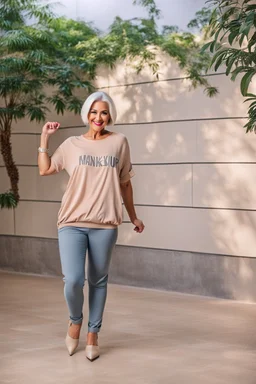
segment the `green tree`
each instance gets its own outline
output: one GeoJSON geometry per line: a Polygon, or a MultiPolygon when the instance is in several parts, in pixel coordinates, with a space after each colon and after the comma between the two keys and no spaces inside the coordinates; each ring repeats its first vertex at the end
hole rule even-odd
{"type": "Polygon", "coordinates": [[[150,17],[153,18],[157,17],[156,18],[160,17],[161,12],[159,8],[157,6],[154,0],[133,0],[133,4],[135,5],[137,4],[142,6],[146,8],[148,12],[150,17]]]}
{"type": "MultiPolygon", "coordinates": [[[[177,61],[180,67],[191,81],[192,87],[203,86],[207,95],[211,97],[217,93],[217,89],[209,84],[205,76],[210,63],[210,54],[201,52],[203,41],[197,41],[197,36],[191,32],[186,32],[180,31],[176,26],[166,26],[160,31],[158,30],[155,18],[150,12],[150,18],[136,18],[129,20],[124,20],[119,17],[116,17],[109,30],[108,34],[104,36],[97,35],[92,39],[85,41],[81,41],[76,47],[80,54],[87,62],[108,64],[112,68],[118,59],[126,60],[131,64],[135,63],[135,69],[138,73],[146,66],[150,67],[157,79],[160,66],[156,56],[156,52],[162,51],[166,53],[177,61]]],[[[197,18],[201,17],[199,12],[197,18]]]]}
{"type": "Polygon", "coordinates": [[[13,122],[27,117],[31,121],[39,122],[44,120],[48,109],[47,105],[52,105],[58,114],[67,110],[80,113],[81,101],[75,93],[78,88],[84,88],[86,92],[92,89],[89,79],[92,72],[90,66],[72,57],[72,49],[80,39],[94,36],[96,32],[83,23],[79,23],[79,28],[75,22],[67,22],[63,20],[55,21],[49,6],[42,6],[34,0],[0,0],[0,28],[1,32],[0,43],[0,95],[1,99],[0,110],[0,148],[10,181],[11,188],[9,192],[0,195],[0,206],[11,207],[16,206],[19,200],[19,192],[18,188],[19,174],[12,154],[11,139],[11,129],[13,122]],[[36,19],[35,25],[27,25],[30,19],[36,19]],[[70,46],[63,47],[69,38],[70,46]],[[50,94],[45,93],[49,86],[51,90],[50,94]],[[69,37],[65,35],[70,28],[69,37]],[[66,24],[63,32],[62,27],[65,22],[66,24]],[[72,33],[72,28],[78,34],[72,33]]]}
{"type": "Polygon", "coordinates": [[[215,7],[212,13],[208,28],[206,30],[206,35],[210,40],[203,48],[203,52],[209,50],[213,55],[210,66],[217,72],[221,65],[226,66],[226,75],[230,77],[232,81],[236,81],[238,74],[242,75],[240,82],[240,86],[241,94],[246,97],[245,101],[250,103],[248,110],[248,120],[245,126],[246,132],[253,131],[256,133],[256,94],[248,92],[252,80],[256,78],[256,7],[255,0],[234,0],[230,1],[224,0],[210,0],[209,3],[215,7]]]}
{"type": "MultiPolygon", "coordinates": [[[[9,192],[0,194],[0,207],[15,207],[19,200],[19,193],[18,189],[19,173],[13,157],[11,145],[11,130],[13,122],[27,117],[31,121],[43,121],[46,117],[49,108],[54,109],[57,114],[62,114],[67,110],[76,113],[80,112],[82,101],[78,96],[77,90],[82,88],[85,94],[93,90],[92,82],[97,72],[98,65],[102,64],[113,68],[118,59],[124,60],[134,66],[136,71],[140,72],[145,66],[149,66],[158,79],[159,64],[156,58],[156,48],[165,52],[175,59],[191,81],[193,87],[200,85],[204,87],[207,94],[211,97],[217,92],[216,88],[210,86],[204,76],[209,65],[209,53],[200,53],[202,43],[198,43],[193,33],[180,31],[177,27],[166,26],[159,32],[155,19],[160,16],[160,11],[153,0],[134,0],[134,3],[144,6],[148,11],[149,17],[126,20],[116,17],[110,27],[108,33],[103,34],[89,24],[64,18],[57,18],[53,15],[49,6],[42,6],[38,0],[0,0],[0,148],[10,181],[11,188],[9,192]]],[[[195,19],[202,24],[200,12],[195,19]]]]}
{"type": "MultiPolygon", "coordinates": [[[[210,55],[207,53],[201,50],[207,36],[206,32],[211,15],[211,10],[205,7],[195,13],[195,18],[187,25],[190,30],[196,29],[196,33],[182,31],[176,26],[164,26],[161,32],[157,32],[155,20],[161,18],[161,11],[157,6],[155,0],[133,0],[133,3],[143,6],[148,12],[151,23],[151,31],[154,27],[155,33],[149,44],[153,44],[164,52],[168,53],[170,57],[174,58],[190,80],[193,88],[200,86],[204,87],[205,92],[207,96],[211,97],[215,96],[218,92],[217,88],[210,85],[210,84],[205,76],[207,73],[210,63],[210,55]],[[198,34],[202,37],[198,40],[198,34]]],[[[157,76],[158,67],[154,59],[153,64],[154,72],[157,76]]]]}

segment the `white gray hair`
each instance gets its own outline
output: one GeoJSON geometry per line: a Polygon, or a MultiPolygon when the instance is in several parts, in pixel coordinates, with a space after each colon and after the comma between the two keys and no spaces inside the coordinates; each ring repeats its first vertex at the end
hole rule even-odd
{"type": "Polygon", "coordinates": [[[88,124],[88,117],[92,104],[96,101],[102,101],[107,103],[109,108],[110,118],[108,125],[114,125],[116,120],[117,115],[116,108],[114,102],[110,96],[107,93],[100,91],[96,92],[95,92],[88,96],[83,105],[81,111],[81,115],[82,119],[85,124],[88,124]]]}

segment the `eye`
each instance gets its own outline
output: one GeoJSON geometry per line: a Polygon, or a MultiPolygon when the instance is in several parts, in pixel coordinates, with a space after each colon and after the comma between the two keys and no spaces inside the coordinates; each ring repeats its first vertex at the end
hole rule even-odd
{"type": "Polygon", "coordinates": [[[109,112],[105,111],[101,113],[104,115],[108,115],[108,113],[109,112]]]}

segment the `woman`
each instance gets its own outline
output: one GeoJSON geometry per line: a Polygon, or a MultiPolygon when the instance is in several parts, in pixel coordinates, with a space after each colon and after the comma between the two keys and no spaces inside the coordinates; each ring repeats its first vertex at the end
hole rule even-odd
{"type": "Polygon", "coordinates": [[[83,316],[83,290],[85,278],[85,256],[88,249],[89,318],[86,351],[86,357],[92,361],[99,357],[98,332],[100,331],[107,292],[108,272],[111,258],[111,254],[117,238],[117,227],[122,223],[122,198],[131,221],[135,226],[134,230],[140,234],[144,229],[144,223],[137,218],[133,202],[133,193],[130,179],[133,175],[128,142],[124,135],[106,130],[107,126],[114,125],[116,118],[116,109],[113,101],[105,92],[95,92],[86,99],[81,111],[81,116],[84,123],[89,125],[89,130],[83,135],[70,137],[59,146],[51,158],[48,154],[48,146],[49,138],[59,129],[60,123],[49,122],[43,125],[38,160],[40,175],[51,175],[65,169],[70,177],[58,215],[58,234],[60,255],[64,284],[64,293],[70,316],[67,335],[65,341],[70,356],[74,353],[78,345],[83,316]]]}

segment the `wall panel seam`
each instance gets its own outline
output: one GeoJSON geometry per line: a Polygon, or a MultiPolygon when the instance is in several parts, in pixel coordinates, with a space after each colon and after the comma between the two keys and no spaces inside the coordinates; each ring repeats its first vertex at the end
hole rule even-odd
{"type": "MultiPolygon", "coordinates": [[[[203,252],[197,251],[192,251],[176,249],[160,248],[156,248],[143,246],[139,246],[120,244],[116,244],[116,247],[135,248],[140,249],[153,250],[166,252],[180,252],[189,254],[193,254],[209,256],[225,257],[229,257],[236,258],[238,257],[246,259],[256,259],[256,256],[231,255],[227,254],[203,252]]],[[[48,240],[57,242],[58,240],[56,236],[56,238],[42,237],[36,236],[20,235],[0,234],[0,239],[1,237],[22,238],[28,238],[35,239],[48,240]]]]}
{"type": "MultiPolygon", "coordinates": [[[[181,209],[208,210],[212,210],[233,211],[237,211],[252,212],[256,212],[256,207],[255,209],[245,208],[240,208],[210,207],[199,206],[181,205],[169,205],[149,204],[144,204],[136,203],[133,205],[137,207],[160,208],[174,208],[181,209]]],[[[42,203],[47,203],[60,204],[62,200],[46,200],[20,199],[20,202],[42,203]]]]}
{"type": "MultiPolygon", "coordinates": [[[[187,76],[171,78],[156,80],[152,80],[137,82],[122,84],[111,85],[99,87],[97,89],[99,90],[109,88],[107,89],[113,88],[124,87],[141,85],[148,84],[158,83],[163,82],[167,82],[183,80],[190,79],[190,78],[191,77],[187,76]]],[[[219,73],[215,73],[203,75],[200,76],[205,78],[212,77],[221,76],[225,75],[226,77],[226,73],[225,72],[221,72],[219,73]]]]}
{"type": "MultiPolygon", "coordinates": [[[[231,161],[225,161],[219,162],[221,161],[212,162],[206,161],[208,162],[197,162],[192,161],[188,162],[166,162],[160,163],[162,162],[156,163],[139,163],[133,162],[133,166],[166,166],[173,165],[171,166],[184,165],[233,165],[255,165],[256,161],[247,162],[237,161],[229,162],[231,161]]],[[[19,167],[38,167],[38,165],[36,164],[15,164],[19,167]]],[[[0,164],[0,168],[5,168],[5,166],[0,164]]]]}
{"type": "MultiPolygon", "coordinates": [[[[206,121],[227,120],[235,120],[248,119],[246,118],[248,117],[244,116],[237,117],[231,116],[227,117],[215,117],[199,118],[185,119],[165,120],[147,122],[123,123],[117,123],[116,122],[115,127],[121,126],[146,125],[154,124],[175,123],[189,122],[206,121]]],[[[38,136],[41,135],[41,132],[17,132],[13,131],[11,135],[34,135],[38,136]]],[[[87,126],[83,125],[76,125],[72,126],[61,126],[61,130],[68,129],[80,128],[84,128],[87,126]]]]}

